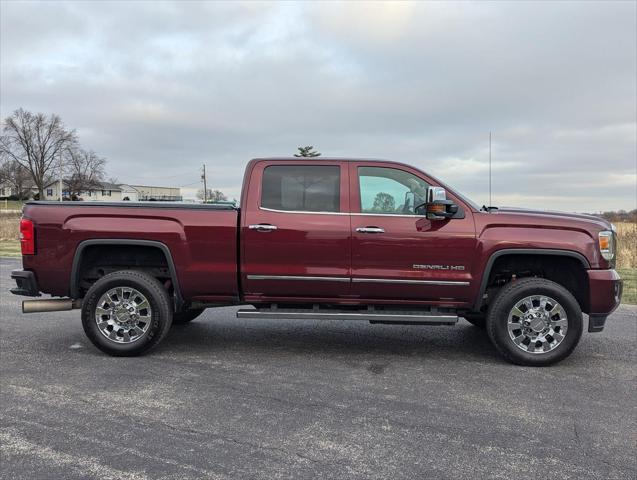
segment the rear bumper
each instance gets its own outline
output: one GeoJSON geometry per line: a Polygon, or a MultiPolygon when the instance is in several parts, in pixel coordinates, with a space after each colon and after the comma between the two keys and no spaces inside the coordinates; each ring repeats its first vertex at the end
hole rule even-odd
{"type": "Polygon", "coordinates": [[[11,272],[11,278],[16,282],[16,286],[10,290],[14,295],[29,296],[34,297],[41,296],[35,275],[33,272],[24,270],[15,270],[11,272]]]}
{"type": "Polygon", "coordinates": [[[599,332],[603,330],[607,316],[611,314],[620,304],[623,287],[623,283],[620,277],[615,270],[587,270],[589,282],[589,332],[599,332]]]}

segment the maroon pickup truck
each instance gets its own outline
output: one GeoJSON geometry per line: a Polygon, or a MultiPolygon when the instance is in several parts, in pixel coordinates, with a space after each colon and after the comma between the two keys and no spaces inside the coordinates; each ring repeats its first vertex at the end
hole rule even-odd
{"type": "Polygon", "coordinates": [[[246,169],[240,206],[124,202],[120,203],[85,202],[69,203],[29,202],[24,208],[21,231],[23,269],[11,273],[17,284],[12,293],[34,297],[45,293],[57,298],[23,301],[24,313],[81,309],[84,330],[96,347],[112,355],[138,355],[158,344],[174,323],[189,322],[210,306],[245,305],[236,312],[239,318],[339,319],[410,325],[453,325],[462,317],[486,331],[498,351],[511,362],[527,365],[547,365],[565,358],[575,349],[584,328],[583,312],[588,314],[588,332],[601,332],[607,317],[620,303],[622,283],[615,269],[616,236],[612,224],[596,217],[561,213],[479,207],[435,178],[407,165],[382,160],[271,158],[251,160],[246,169]]]}

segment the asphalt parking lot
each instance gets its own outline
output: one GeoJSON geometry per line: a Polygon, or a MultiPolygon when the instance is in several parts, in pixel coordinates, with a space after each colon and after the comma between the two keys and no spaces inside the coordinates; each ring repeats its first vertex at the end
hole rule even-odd
{"type": "Polygon", "coordinates": [[[10,479],[76,479],[293,478],[456,479],[471,478],[634,479],[637,475],[637,408],[636,381],[637,307],[622,307],[609,320],[602,334],[586,334],[572,356],[554,367],[537,369],[512,366],[499,358],[483,332],[463,321],[454,327],[382,326],[359,322],[238,320],[232,307],[209,311],[189,325],[175,327],[157,350],[141,358],[111,358],[96,350],[83,335],[78,312],[21,315],[19,298],[8,293],[10,270],[19,266],[18,260],[1,258],[0,413],[1,478],[10,479]]]}

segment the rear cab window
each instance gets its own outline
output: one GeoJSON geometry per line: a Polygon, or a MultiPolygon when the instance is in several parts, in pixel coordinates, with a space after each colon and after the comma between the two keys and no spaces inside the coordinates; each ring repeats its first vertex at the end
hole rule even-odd
{"type": "Polygon", "coordinates": [[[270,165],[265,168],[263,172],[260,204],[261,208],[279,211],[298,212],[325,212],[329,213],[340,212],[341,168],[337,165],[270,165]]]}

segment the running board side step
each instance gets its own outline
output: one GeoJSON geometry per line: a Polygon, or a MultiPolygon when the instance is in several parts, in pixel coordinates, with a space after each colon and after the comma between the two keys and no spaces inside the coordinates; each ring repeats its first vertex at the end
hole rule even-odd
{"type": "Polygon", "coordinates": [[[348,310],[326,309],[317,307],[304,309],[281,308],[273,304],[273,308],[261,309],[248,308],[237,310],[236,318],[265,319],[272,318],[285,319],[342,320],[365,320],[374,323],[396,323],[440,325],[452,325],[458,323],[458,316],[451,311],[442,311],[438,309],[433,309],[429,311],[401,310],[378,310],[371,308],[364,310],[348,310]]]}

